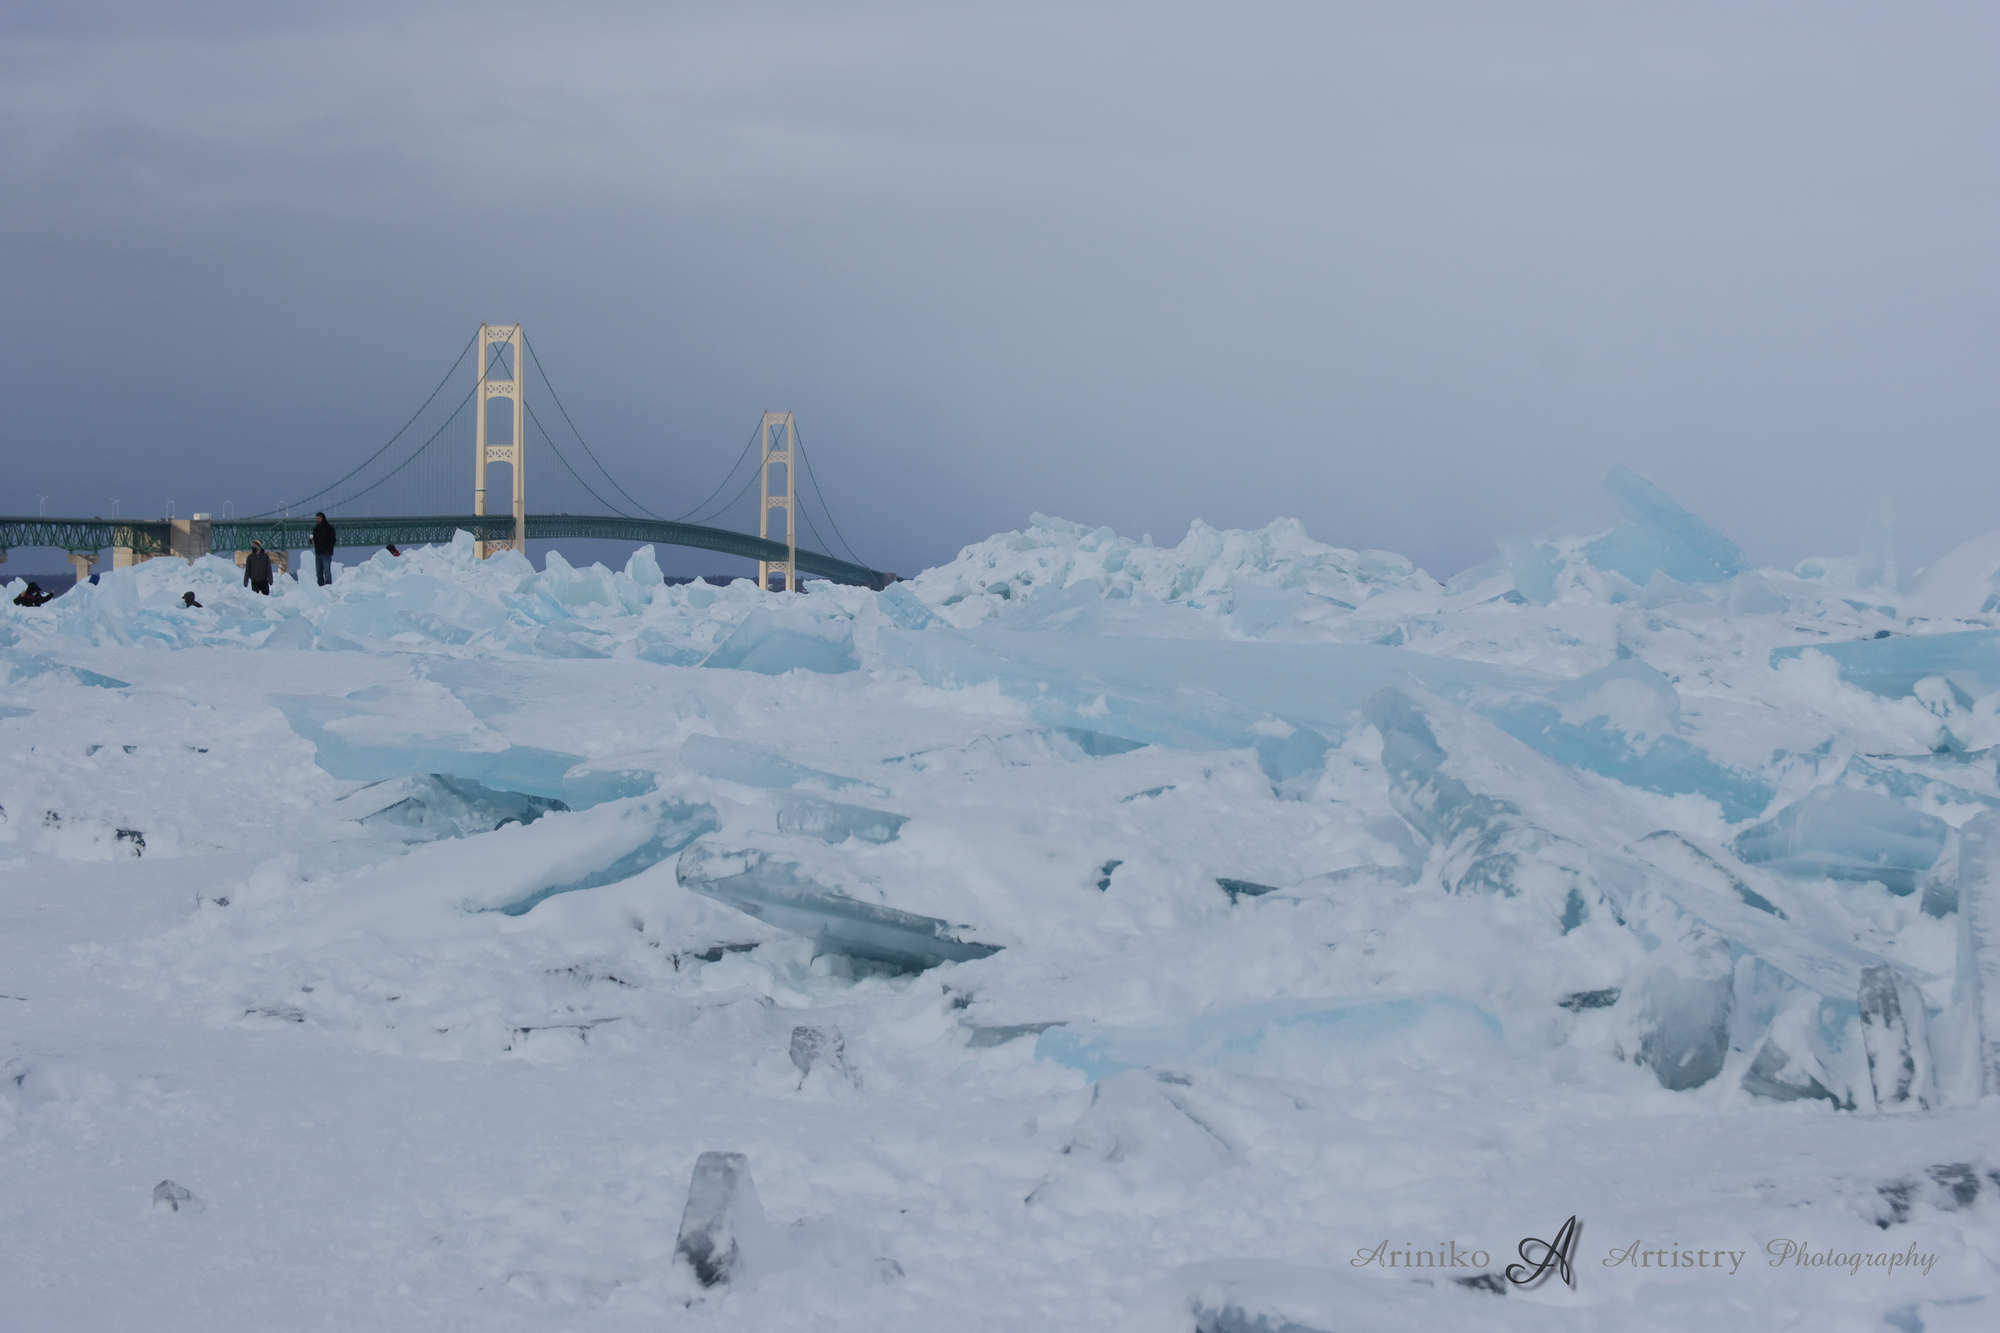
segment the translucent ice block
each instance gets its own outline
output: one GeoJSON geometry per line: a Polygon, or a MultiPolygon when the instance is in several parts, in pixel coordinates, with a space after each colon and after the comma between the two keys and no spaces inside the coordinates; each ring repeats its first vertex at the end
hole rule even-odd
{"type": "Polygon", "coordinates": [[[702,844],[689,848],[678,863],[677,876],[684,887],[727,904],[782,929],[812,938],[821,953],[839,954],[907,971],[919,971],[948,962],[971,961],[998,953],[999,947],[965,939],[967,928],[934,918],[857,900],[814,878],[796,863],[760,850],[728,850],[702,844]]]}
{"type": "Polygon", "coordinates": [[[793,762],[775,749],[698,733],[688,738],[680,752],[680,762],[697,773],[750,786],[774,790],[817,785],[833,791],[852,791],[886,798],[888,790],[871,783],[819,770],[793,762]]]}
{"type": "Polygon", "coordinates": [[[1893,893],[1908,896],[1944,852],[1950,829],[1943,820],[1916,811],[1877,791],[1840,786],[1817,788],[1770,819],[1741,832],[1735,840],[1735,851],[1744,861],[1792,877],[1881,882],[1893,893]]]}
{"type": "Polygon", "coordinates": [[[1889,699],[1913,695],[1920,679],[1940,675],[1974,701],[2000,690],[2000,630],[1976,630],[1932,635],[1905,635],[1783,647],[1773,650],[1769,658],[1773,667],[1812,651],[1833,659],[1843,681],[1889,699]]]}
{"type": "Polygon", "coordinates": [[[858,669],[851,630],[832,628],[800,618],[783,617],[762,609],[754,611],[701,664],[706,667],[738,669],[776,676],[796,668],[826,674],[840,674],[858,669]]]}

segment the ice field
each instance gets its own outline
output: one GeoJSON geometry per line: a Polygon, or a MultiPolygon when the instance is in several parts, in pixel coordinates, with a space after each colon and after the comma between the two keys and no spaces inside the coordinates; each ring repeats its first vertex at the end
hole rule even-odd
{"type": "Polygon", "coordinates": [[[1522,540],[1443,584],[1396,555],[1324,546],[1286,519],[1254,532],[1195,527],[1173,548],[1041,516],[882,593],[815,582],[800,594],[665,583],[649,547],[618,571],[434,546],[252,596],[228,560],[152,561],[0,622],[0,1327],[28,1329],[1047,1329],[1294,1333],[1359,1329],[1990,1330],[2000,1296],[2000,532],[1902,581],[1880,532],[1853,554],[1772,570],[1622,468],[1606,481],[1625,518],[1607,531],[1522,540]],[[1573,1284],[1505,1275],[1574,1216],[1573,1284]]]}

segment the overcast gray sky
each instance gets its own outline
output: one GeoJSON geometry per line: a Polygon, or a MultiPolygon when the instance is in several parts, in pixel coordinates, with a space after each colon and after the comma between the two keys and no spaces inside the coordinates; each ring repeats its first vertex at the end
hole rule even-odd
{"type": "Polygon", "coordinates": [[[1441,577],[1490,556],[1494,539],[1594,512],[1605,468],[1624,460],[1771,563],[1854,550],[1871,504],[1897,502],[1905,570],[1995,528],[2000,200],[2000,9],[1988,3],[1289,3],[725,4],[12,0],[0,10],[0,512],[152,512],[273,503],[326,483],[401,425],[481,320],[523,320],[575,419],[619,479],[656,510],[677,514],[712,488],[766,407],[796,409],[836,516],[864,559],[909,573],[1040,510],[1173,542],[1195,516],[1228,527],[1295,515],[1322,541],[1403,551],[1441,577]]]}

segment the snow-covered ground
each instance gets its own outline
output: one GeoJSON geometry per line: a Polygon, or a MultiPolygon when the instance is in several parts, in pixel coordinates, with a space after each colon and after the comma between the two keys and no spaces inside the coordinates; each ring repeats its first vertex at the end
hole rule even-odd
{"type": "Polygon", "coordinates": [[[619,572],[430,547],[254,597],[228,561],[155,561],[0,621],[0,1324],[25,1329],[774,1329],[1989,1329],[2000,1300],[2000,534],[1976,540],[1902,588],[1885,548],[1768,571],[1630,473],[1608,482],[1628,518],[1609,532],[1526,541],[1444,585],[1395,555],[1321,546],[1288,520],[1254,533],[1196,527],[1173,549],[1041,517],[891,589],[666,586],[648,549],[619,572]],[[1575,1218],[1572,1282],[1510,1283],[1504,1271],[1575,1218]]]}

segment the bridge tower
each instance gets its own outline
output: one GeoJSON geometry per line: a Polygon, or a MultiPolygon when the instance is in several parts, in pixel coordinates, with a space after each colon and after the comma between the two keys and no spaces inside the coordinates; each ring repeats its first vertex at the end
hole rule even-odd
{"type": "Polygon", "coordinates": [[[526,520],[525,489],[525,385],[524,342],[522,325],[498,326],[482,323],[478,337],[479,353],[475,427],[475,516],[487,514],[487,464],[508,463],[512,475],[514,532],[511,540],[480,540],[476,546],[481,559],[503,549],[525,550],[526,520]],[[511,440],[498,443],[489,438],[489,408],[495,399],[509,400],[511,407],[511,440]],[[493,352],[496,346],[506,346],[505,380],[497,377],[493,352]]]}
{"type": "Polygon", "coordinates": [[[769,591],[771,572],[782,571],[784,578],[784,591],[797,592],[794,469],[796,435],[792,412],[767,412],[763,414],[759,440],[762,457],[760,472],[762,479],[759,536],[770,539],[769,527],[772,510],[782,510],[787,556],[785,562],[759,561],[759,587],[769,591]],[[781,467],[783,473],[782,494],[773,494],[772,467],[781,467]],[[772,444],[774,427],[780,428],[776,438],[782,441],[781,445],[772,444]]]}

